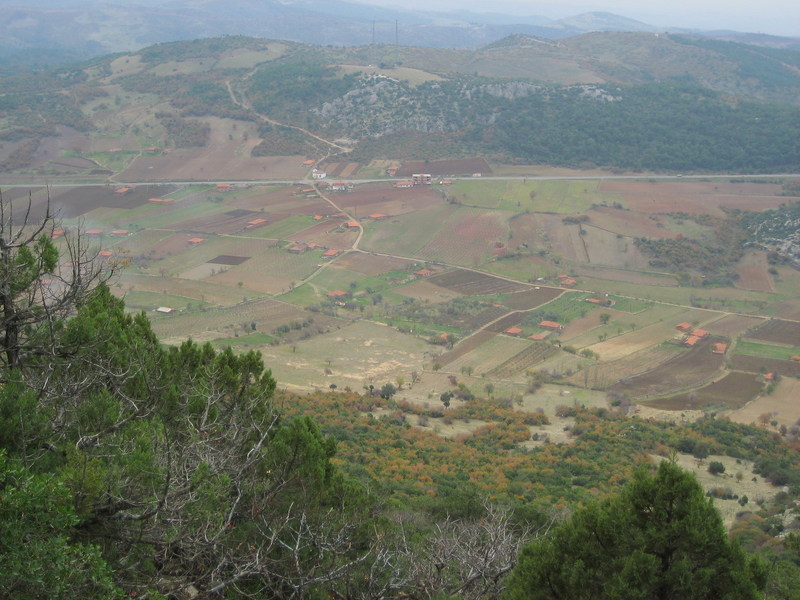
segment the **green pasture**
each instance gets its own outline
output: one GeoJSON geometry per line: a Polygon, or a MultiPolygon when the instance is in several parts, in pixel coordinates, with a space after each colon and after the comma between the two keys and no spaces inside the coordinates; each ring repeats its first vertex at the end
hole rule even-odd
{"type": "Polygon", "coordinates": [[[90,158],[103,167],[116,173],[123,171],[139,154],[139,152],[125,151],[119,152],[96,152],[89,154],[90,158]]]}
{"type": "Polygon", "coordinates": [[[223,204],[211,202],[195,202],[183,206],[175,207],[163,213],[163,205],[148,203],[126,212],[124,222],[130,223],[142,228],[156,228],[165,227],[191,219],[223,213],[230,209],[223,204]]]}
{"type": "Polygon", "coordinates": [[[543,305],[537,308],[534,312],[541,312],[558,314],[560,316],[556,320],[564,324],[568,323],[573,320],[584,316],[599,306],[584,301],[594,295],[584,292],[566,292],[566,293],[543,305]]]}
{"type": "Polygon", "coordinates": [[[762,358],[785,360],[791,360],[793,356],[800,356],[800,347],[793,347],[780,346],[740,340],[735,345],[734,353],[762,358]]]}
{"type": "Polygon", "coordinates": [[[653,301],[647,301],[636,298],[625,297],[613,295],[609,295],[607,298],[601,297],[603,299],[613,300],[615,302],[612,308],[618,311],[633,313],[637,313],[648,309],[653,306],[653,301]]]}
{"type": "Polygon", "coordinates": [[[375,221],[370,228],[366,229],[361,244],[361,248],[367,250],[402,256],[413,257],[443,229],[447,220],[457,211],[455,207],[445,204],[438,204],[410,213],[397,216],[390,220],[375,221]]]}
{"type": "Polygon", "coordinates": [[[284,240],[290,236],[306,229],[315,223],[312,217],[307,215],[291,215],[281,220],[266,226],[247,231],[242,233],[243,236],[250,237],[284,240]]]}
{"type": "Polygon", "coordinates": [[[622,200],[617,195],[599,191],[599,181],[586,180],[570,181],[565,180],[541,181],[499,181],[477,180],[458,180],[453,183],[447,193],[458,202],[465,205],[517,212],[535,212],[565,214],[576,214],[585,212],[594,204],[609,203],[617,203],[622,200]]]}
{"type": "Polygon", "coordinates": [[[522,281],[532,281],[540,277],[551,277],[560,272],[558,269],[538,256],[530,255],[517,256],[519,257],[497,259],[483,265],[482,269],[490,273],[501,275],[522,281]]]}
{"type": "Polygon", "coordinates": [[[302,307],[306,307],[320,302],[326,298],[323,294],[318,295],[318,290],[315,286],[308,283],[304,283],[288,292],[277,296],[282,301],[302,307]]]}
{"type": "Polygon", "coordinates": [[[249,51],[240,53],[236,53],[221,57],[214,65],[214,69],[247,69],[252,68],[261,63],[273,60],[283,55],[286,48],[284,44],[270,44],[266,50],[256,51],[249,51]]]}

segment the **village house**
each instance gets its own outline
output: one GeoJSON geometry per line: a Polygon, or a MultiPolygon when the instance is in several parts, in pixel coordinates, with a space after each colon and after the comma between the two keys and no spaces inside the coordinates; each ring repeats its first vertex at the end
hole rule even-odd
{"type": "Polygon", "coordinates": [[[394,182],[393,187],[398,188],[410,188],[414,186],[414,185],[413,181],[408,180],[404,180],[402,181],[394,182]]]}
{"type": "Polygon", "coordinates": [[[188,243],[192,245],[197,245],[206,241],[205,238],[195,237],[188,239],[188,243]]]}
{"type": "Polygon", "coordinates": [[[115,237],[126,237],[130,235],[130,231],[128,230],[120,229],[118,230],[114,230],[109,233],[110,236],[115,237]]]}
{"type": "Polygon", "coordinates": [[[343,191],[348,192],[353,190],[353,184],[349,182],[340,180],[334,181],[328,182],[327,187],[329,191],[343,191]]]}
{"type": "Polygon", "coordinates": [[[233,187],[231,184],[225,183],[221,183],[216,185],[215,189],[217,192],[226,193],[232,191],[233,187]]]}
{"type": "Polygon", "coordinates": [[[427,277],[434,274],[432,270],[425,268],[414,271],[414,275],[421,277],[427,277]]]}
{"type": "Polygon", "coordinates": [[[686,337],[687,338],[683,341],[683,345],[688,347],[692,347],[696,345],[702,338],[694,335],[690,335],[686,337]]]}
{"type": "Polygon", "coordinates": [[[708,336],[710,333],[709,331],[702,329],[696,329],[692,331],[690,335],[702,339],[708,336]]]}
{"type": "Polygon", "coordinates": [[[165,306],[162,306],[155,309],[155,312],[162,314],[172,314],[177,311],[173,308],[165,306]]]}
{"type": "Polygon", "coordinates": [[[412,174],[412,185],[432,185],[432,178],[431,174],[412,174]]]}
{"type": "Polygon", "coordinates": [[[676,329],[682,332],[686,332],[692,329],[692,324],[687,322],[683,322],[676,325],[676,329]]]}
{"type": "Polygon", "coordinates": [[[250,229],[255,228],[266,223],[267,223],[267,219],[263,218],[259,218],[247,222],[246,229],[250,229]]]}
{"type": "Polygon", "coordinates": [[[727,344],[723,343],[714,343],[712,347],[712,353],[715,354],[720,355],[724,355],[727,349],[727,344]]]}
{"type": "Polygon", "coordinates": [[[312,172],[312,179],[317,180],[321,180],[325,179],[327,175],[326,172],[317,170],[318,169],[313,169],[312,172]]]}
{"type": "Polygon", "coordinates": [[[345,227],[349,229],[355,229],[359,228],[359,224],[356,220],[352,220],[345,223],[345,227]]]}
{"type": "Polygon", "coordinates": [[[522,333],[522,329],[518,327],[509,327],[509,328],[505,330],[505,333],[512,336],[518,336],[522,333]]]}
{"type": "Polygon", "coordinates": [[[133,191],[133,187],[120,187],[115,190],[115,194],[120,196],[125,195],[133,191]]]}
{"type": "Polygon", "coordinates": [[[328,258],[332,258],[337,256],[340,252],[339,250],[330,248],[332,249],[330,249],[326,250],[322,255],[323,257],[328,258]]]}
{"type": "Polygon", "coordinates": [[[551,335],[550,332],[540,332],[542,333],[537,333],[527,337],[530,339],[536,341],[541,341],[545,340],[551,335]]]}
{"type": "Polygon", "coordinates": [[[557,322],[546,320],[542,320],[538,325],[543,328],[552,330],[553,331],[559,331],[563,330],[563,325],[557,322]]]}
{"type": "Polygon", "coordinates": [[[345,291],[339,290],[334,290],[326,294],[326,297],[330,299],[340,299],[348,297],[349,293],[345,291]]]}
{"type": "Polygon", "coordinates": [[[102,235],[103,231],[100,229],[88,229],[90,230],[86,230],[85,235],[91,237],[98,237],[102,235]]]}

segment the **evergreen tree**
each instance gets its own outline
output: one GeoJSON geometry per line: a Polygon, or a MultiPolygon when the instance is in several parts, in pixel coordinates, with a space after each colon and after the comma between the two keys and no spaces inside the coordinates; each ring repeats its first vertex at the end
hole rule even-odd
{"type": "Polygon", "coordinates": [[[641,469],[619,495],[579,511],[550,535],[524,547],[517,566],[509,579],[506,600],[677,600],[754,600],[764,585],[764,568],[756,559],[749,559],[737,545],[729,541],[720,516],[694,477],[670,462],[662,462],[654,476],[641,469]]]}

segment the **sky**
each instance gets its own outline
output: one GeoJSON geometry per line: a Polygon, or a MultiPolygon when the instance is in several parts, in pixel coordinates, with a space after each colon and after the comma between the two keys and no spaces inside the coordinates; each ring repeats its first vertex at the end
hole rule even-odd
{"type": "Polygon", "coordinates": [[[738,31],[800,37],[800,0],[674,0],[654,2],[647,0],[563,0],[544,2],[533,0],[422,0],[403,0],[400,4],[395,0],[357,0],[363,3],[393,7],[402,6],[407,8],[442,11],[460,8],[476,12],[500,12],[519,15],[538,15],[556,19],[592,11],[609,12],[657,26],[708,30],[727,29],[738,31]]]}

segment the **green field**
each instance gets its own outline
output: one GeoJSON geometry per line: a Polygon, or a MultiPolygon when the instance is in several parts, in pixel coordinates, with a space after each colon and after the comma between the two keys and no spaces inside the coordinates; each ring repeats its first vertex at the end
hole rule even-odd
{"type": "Polygon", "coordinates": [[[800,347],[793,347],[777,346],[741,340],[736,343],[734,353],[762,358],[776,359],[781,360],[791,360],[793,356],[800,356],[800,347]]]}
{"type": "Polygon", "coordinates": [[[463,205],[504,210],[520,213],[526,211],[565,214],[576,214],[586,211],[594,204],[606,203],[610,204],[620,201],[616,194],[604,194],[598,191],[599,181],[581,181],[490,181],[460,180],[453,183],[449,190],[449,195],[463,205]]]}

